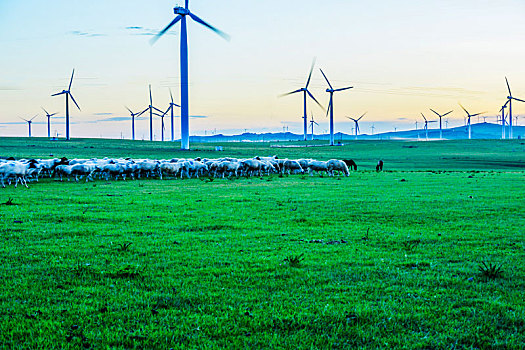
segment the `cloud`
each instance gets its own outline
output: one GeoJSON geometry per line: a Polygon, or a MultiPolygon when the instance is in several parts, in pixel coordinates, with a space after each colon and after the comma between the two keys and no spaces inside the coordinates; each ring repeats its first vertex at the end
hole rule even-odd
{"type": "Polygon", "coordinates": [[[108,122],[121,121],[125,121],[130,120],[130,117],[113,117],[109,118],[101,119],[97,121],[94,122],[108,122]]]}
{"type": "Polygon", "coordinates": [[[1,86],[0,84],[0,91],[11,91],[22,90],[22,89],[17,87],[11,86],[1,86]]]}
{"type": "Polygon", "coordinates": [[[401,118],[397,118],[397,120],[408,120],[410,119],[403,117],[399,117],[401,118]]]}
{"type": "Polygon", "coordinates": [[[109,112],[102,112],[100,113],[94,113],[94,115],[100,116],[113,115],[113,113],[109,112]]]}
{"type": "MultiPolygon", "coordinates": [[[[130,35],[147,36],[153,36],[157,35],[160,31],[161,30],[155,29],[147,28],[139,26],[129,26],[124,28],[132,34],[130,35]]],[[[176,31],[169,31],[164,34],[166,35],[176,35],[176,31]]]]}
{"type": "Polygon", "coordinates": [[[105,34],[95,33],[90,33],[82,31],[76,30],[68,32],[68,34],[69,34],[77,36],[86,37],[97,37],[106,36],[105,34]]]}

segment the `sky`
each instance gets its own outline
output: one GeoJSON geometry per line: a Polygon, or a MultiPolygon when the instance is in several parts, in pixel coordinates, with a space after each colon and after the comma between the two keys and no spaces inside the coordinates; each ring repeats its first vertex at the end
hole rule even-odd
{"type": "MultiPolygon", "coordinates": [[[[302,133],[302,95],[278,96],[305,86],[312,60],[317,58],[309,89],[326,109],[328,102],[327,85],[319,70],[323,70],[334,87],[355,87],[334,95],[335,132],[353,133],[354,123],[345,117],[357,117],[367,112],[360,124],[361,133],[381,132],[412,129],[423,124],[421,114],[436,120],[429,108],[442,113],[453,110],[447,118],[449,127],[463,125],[464,113],[457,103],[462,103],[471,113],[486,112],[486,122],[493,122],[507,96],[505,76],[509,79],[513,95],[525,100],[525,2],[521,0],[450,0],[404,1],[378,0],[371,2],[352,0],[265,0],[190,0],[190,10],[204,20],[230,35],[232,40],[227,41],[196,22],[188,21],[191,135],[230,134],[247,132],[277,132],[287,128],[289,132],[302,133]]],[[[52,120],[52,133],[64,137],[64,96],[50,97],[66,88],[73,68],[76,74],[71,91],[82,111],[71,108],[71,137],[131,138],[131,119],[125,105],[137,112],[149,106],[148,85],[152,86],[154,105],[163,110],[168,108],[170,87],[176,104],[180,99],[179,43],[180,25],[176,25],[153,46],[149,40],[174,18],[173,7],[184,1],[95,0],[87,1],[71,0],[0,0],[0,136],[27,136],[28,129],[25,120],[37,115],[32,124],[32,136],[47,136],[47,126],[42,107],[58,116],[52,120]]],[[[328,131],[327,112],[309,101],[308,108],[318,123],[315,133],[328,131]]],[[[136,138],[149,139],[149,117],[143,116],[136,121],[136,138]]],[[[520,125],[525,125],[525,102],[513,104],[520,125]]],[[[155,139],[160,140],[160,118],[154,120],[155,139]]],[[[175,132],[179,138],[180,119],[176,117],[175,132]]],[[[171,127],[166,119],[166,136],[171,127]]]]}

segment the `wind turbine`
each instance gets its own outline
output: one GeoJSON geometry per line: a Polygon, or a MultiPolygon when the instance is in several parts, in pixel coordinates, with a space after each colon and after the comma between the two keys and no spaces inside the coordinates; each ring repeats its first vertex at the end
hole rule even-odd
{"type": "Polygon", "coordinates": [[[311,139],[314,140],[314,124],[318,126],[320,125],[314,120],[313,113],[312,113],[310,122],[311,132],[311,139]]]}
{"type": "Polygon", "coordinates": [[[334,144],[334,131],[333,110],[333,93],[336,92],[342,91],[353,88],[353,86],[336,89],[333,88],[323,71],[320,69],[321,72],[326,81],[327,81],[329,88],[326,89],[326,92],[330,93],[330,97],[329,104],[327,111],[327,115],[330,114],[330,145],[333,146],[334,144]]]}
{"type": "Polygon", "coordinates": [[[50,131],[51,127],[50,120],[52,116],[58,114],[56,113],[50,114],[42,107],[41,106],[42,110],[46,113],[47,120],[47,124],[48,138],[50,138],[50,131]]]}
{"type": "Polygon", "coordinates": [[[428,140],[428,123],[437,122],[435,121],[428,121],[422,112],[421,114],[422,116],[425,121],[424,129],[425,129],[426,136],[426,140],[428,140]]]}
{"type": "Polygon", "coordinates": [[[168,110],[164,113],[166,113],[171,110],[171,140],[172,142],[175,141],[174,136],[174,110],[173,112],[174,107],[182,107],[179,105],[174,103],[172,94],[171,89],[169,89],[171,101],[169,105],[168,110]]]}
{"type": "Polygon", "coordinates": [[[355,124],[355,139],[356,141],[358,137],[359,127],[358,121],[365,116],[367,112],[366,112],[357,119],[356,119],[349,117],[346,118],[353,120],[355,124]]]}
{"type": "Polygon", "coordinates": [[[152,98],[151,85],[150,83],[149,87],[149,91],[150,103],[148,107],[145,110],[138,114],[139,115],[143,114],[144,113],[149,110],[150,117],[149,122],[150,120],[150,141],[153,141],[153,116],[154,114],[158,116],[160,116],[159,112],[160,113],[164,113],[161,110],[153,106],[152,98]]]}
{"type": "Polygon", "coordinates": [[[315,63],[315,57],[312,63],[310,71],[305,87],[282,95],[280,96],[285,96],[301,92],[303,93],[303,110],[304,132],[304,139],[306,142],[307,138],[307,95],[311,97],[322,109],[324,109],[322,105],[318,102],[308,89],[312,74],[315,63]]]}
{"type": "Polygon", "coordinates": [[[438,113],[434,110],[430,108],[431,111],[436,114],[439,118],[440,135],[440,139],[442,139],[442,117],[443,117],[453,112],[453,110],[450,111],[444,114],[440,114],[438,113]]]}
{"type": "Polygon", "coordinates": [[[502,130],[502,139],[505,139],[505,120],[506,122],[505,115],[505,108],[507,108],[507,102],[505,105],[504,104],[500,110],[501,114],[502,130]]]}
{"type": "Polygon", "coordinates": [[[513,137],[513,131],[512,126],[513,128],[512,111],[512,100],[515,100],[521,102],[525,102],[525,101],[518,98],[513,97],[511,91],[509,83],[506,77],[505,78],[509,93],[509,95],[507,98],[507,102],[505,103],[505,107],[508,103],[509,107],[509,138],[512,139],[513,137]]]}
{"type": "Polygon", "coordinates": [[[464,110],[467,115],[467,119],[468,133],[468,139],[471,139],[471,117],[472,117],[485,113],[485,112],[478,113],[474,114],[470,114],[461,104],[459,104],[463,110],[464,110]]]}
{"type": "Polygon", "coordinates": [[[70,124],[69,117],[69,97],[70,97],[80,112],[80,110],[81,110],[79,106],[71,93],[71,87],[73,80],[75,70],[73,69],[70,82],[67,90],[62,90],[64,91],[51,95],[52,96],[65,95],[66,97],[66,127],[66,140],[70,140],[69,125],[70,124]]]}
{"type": "Polygon", "coordinates": [[[33,118],[29,119],[30,120],[23,118],[19,118],[27,122],[28,124],[28,126],[29,134],[28,134],[30,138],[32,137],[31,132],[31,128],[32,120],[36,118],[37,116],[36,114],[33,118]]]}
{"type": "Polygon", "coordinates": [[[152,45],[173,26],[181,20],[180,51],[181,90],[181,148],[185,150],[189,150],[189,113],[188,80],[188,57],[187,34],[186,16],[190,16],[195,21],[210,29],[227,40],[229,40],[229,36],[225,33],[207,23],[191,12],[188,7],[189,3],[189,0],[185,0],[185,7],[178,6],[174,8],[174,14],[177,15],[170,23],[151,40],[152,45]]]}
{"type": "Polygon", "coordinates": [[[135,117],[139,117],[141,115],[146,111],[149,109],[145,109],[145,110],[138,113],[134,113],[131,109],[126,106],[124,107],[129,111],[132,118],[132,140],[135,140],[135,117]]]}

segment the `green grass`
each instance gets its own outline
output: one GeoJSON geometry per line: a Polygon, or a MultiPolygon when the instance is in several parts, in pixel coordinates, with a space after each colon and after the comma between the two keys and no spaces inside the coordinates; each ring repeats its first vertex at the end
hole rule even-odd
{"type": "Polygon", "coordinates": [[[0,281],[0,347],[7,348],[312,348],[406,348],[439,349],[445,348],[520,349],[525,343],[525,274],[523,145],[519,142],[359,142],[336,148],[276,149],[266,144],[223,144],[225,151],[216,153],[206,144],[195,146],[202,151],[180,152],[173,145],[92,140],[69,143],[33,140],[36,147],[21,147],[27,139],[3,139],[0,144],[3,156],[36,157],[50,154],[83,157],[122,156],[166,158],[177,156],[245,156],[278,154],[283,157],[354,158],[362,169],[373,169],[378,158],[384,159],[387,172],[359,171],[342,178],[298,176],[206,181],[186,180],[97,181],[93,183],[58,183],[47,180],[22,188],[0,189],[0,204],[12,199],[12,205],[0,205],[1,258],[0,281]],[[483,264],[501,266],[503,272],[490,279],[479,270],[483,264]]]}

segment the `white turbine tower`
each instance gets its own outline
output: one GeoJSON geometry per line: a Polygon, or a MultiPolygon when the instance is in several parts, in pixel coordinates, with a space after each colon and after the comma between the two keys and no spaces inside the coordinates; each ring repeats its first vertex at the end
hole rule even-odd
{"type": "Polygon", "coordinates": [[[36,114],[34,117],[28,120],[29,119],[19,118],[27,122],[28,124],[28,134],[30,138],[32,137],[31,130],[31,126],[33,119],[34,119],[38,116],[36,114]]]}
{"type": "Polygon", "coordinates": [[[70,97],[80,112],[80,108],[71,93],[71,87],[73,80],[75,70],[73,69],[70,82],[67,90],[62,90],[64,91],[51,95],[52,96],[65,95],[66,97],[66,110],[66,140],[70,140],[69,125],[70,125],[69,114],[69,97],[70,97]]]}
{"type": "Polygon", "coordinates": [[[280,96],[285,96],[301,92],[303,92],[303,113],[304,139],[306,142],[307,138],[307,95],[311,98],[323,109],[324,109],[322,105],[318,102],[308,89],[312,74],[315,63],[315,57],[312,63],[311,68],[305,87],[282,95],[280,96]]]}
{"type": "Polygon", "coordinates": [[[512,108],[512,100],[515,100],[521,102],[525,102],[525,101],[518,98],[513,97],[511,91],[509,83],[506,77],[505,78],[508,89],[509,94],[507,98],[507,101],[504,106],[507,106],[508,103],[509,113],[509,139],[513,139],[513,127],[512,108]]]}
{"type": "Polygon", "coordinates": [[[357,119],[356,119],[349,117],[346,118],[353,120],[355,124],[355,128],[353,128],[355,131],[355,140],[359,139],[358,138],[359,126],[358,122],[365,116],[367,112],[366,112],[357,119]]]}
{"type": "Polygon", "coordinates": [[[126,105],[125,107],[130,113],[132,124],[132,140],[135,140],[135,117],[138,117],[148,110],[149,109],[145,109],[145,110],[141,112],[135,113],[129,108],[126,105]]]}
{"type": "Polygon", "coordinates": [[[440,114],[434,110],[430,108],[431,111],[436,114],[439,118],[440,137],[441,140],[443,138],[442,133],[442,117],[443,117],[453,112],[453,110],[450,111],[444,114],[440,114]]]}
{"type": "Polygon", "coordinates": [[[180,7],[178,6],[174,8],[175,19],[154,37],[151,42],[154,43],[173,26],[181,20],[180,51],[181,90],[181,148],[185,150],[189,150],[189,105],[188,76],[188,56],[187,33],[187,29],[186,16],[190,16],[195,21],[207,27],[227,40],[229,40],[229,36],[225,33],[207,23],[191,12],[188,7],[189,3],[189,0],[185,0],[185,7],[180,7]]]}
{"type": "Polygon", "coordinates": [[[435,121],[428,121],[422,112],[421,114],[422,116],[425,121],[424,129],[425,129],[426,136],[426,140],[428,140],[428,123],[437,122],[435,121]]]}
{"type": "Polygon", "coordinates": [[[333,93],[336,92],[342,91],[353,88],[353,86],[344,88],[334,89],[327,78],[321,68],[320,70],[328,85],[330,87],[325,90],[330,94],[330,98],[328,107],[327,112],[327,116],[329,113],[330,117],[330,146],[334,146],[334,131],[333,110],[333,93]]]}
{"type": "Polygon", "coordinates": [[[506,135],[505,130],[506,125],[505,112],[505,108],[507,108],[507,103],[504,105],[503,105],[499,112],[503,113],[501,115],[502,134],[502,139],[505,139],[506,135]]]}
{"type": "Polygon", "coordinates": [[[468,139],[471,139],[471,117],[477,116],[482,114],[486,112],[477,113],[475,114],[471,114],[460,104],[459,104],[463,110],[464,110],[467,115],[467,119],[468,135],[468,139]]]}
{"type": "Polygon", "coordinates": [[[51,117],[57,114],[58,113],[54,113],[50,114],[42,107],[41,107],[44,112],[46,113],[47,121],[47,130],[48,138],[50,138],[51,132],[50,133],[51,128],[51,124],[50,121],[51,117]]]}

